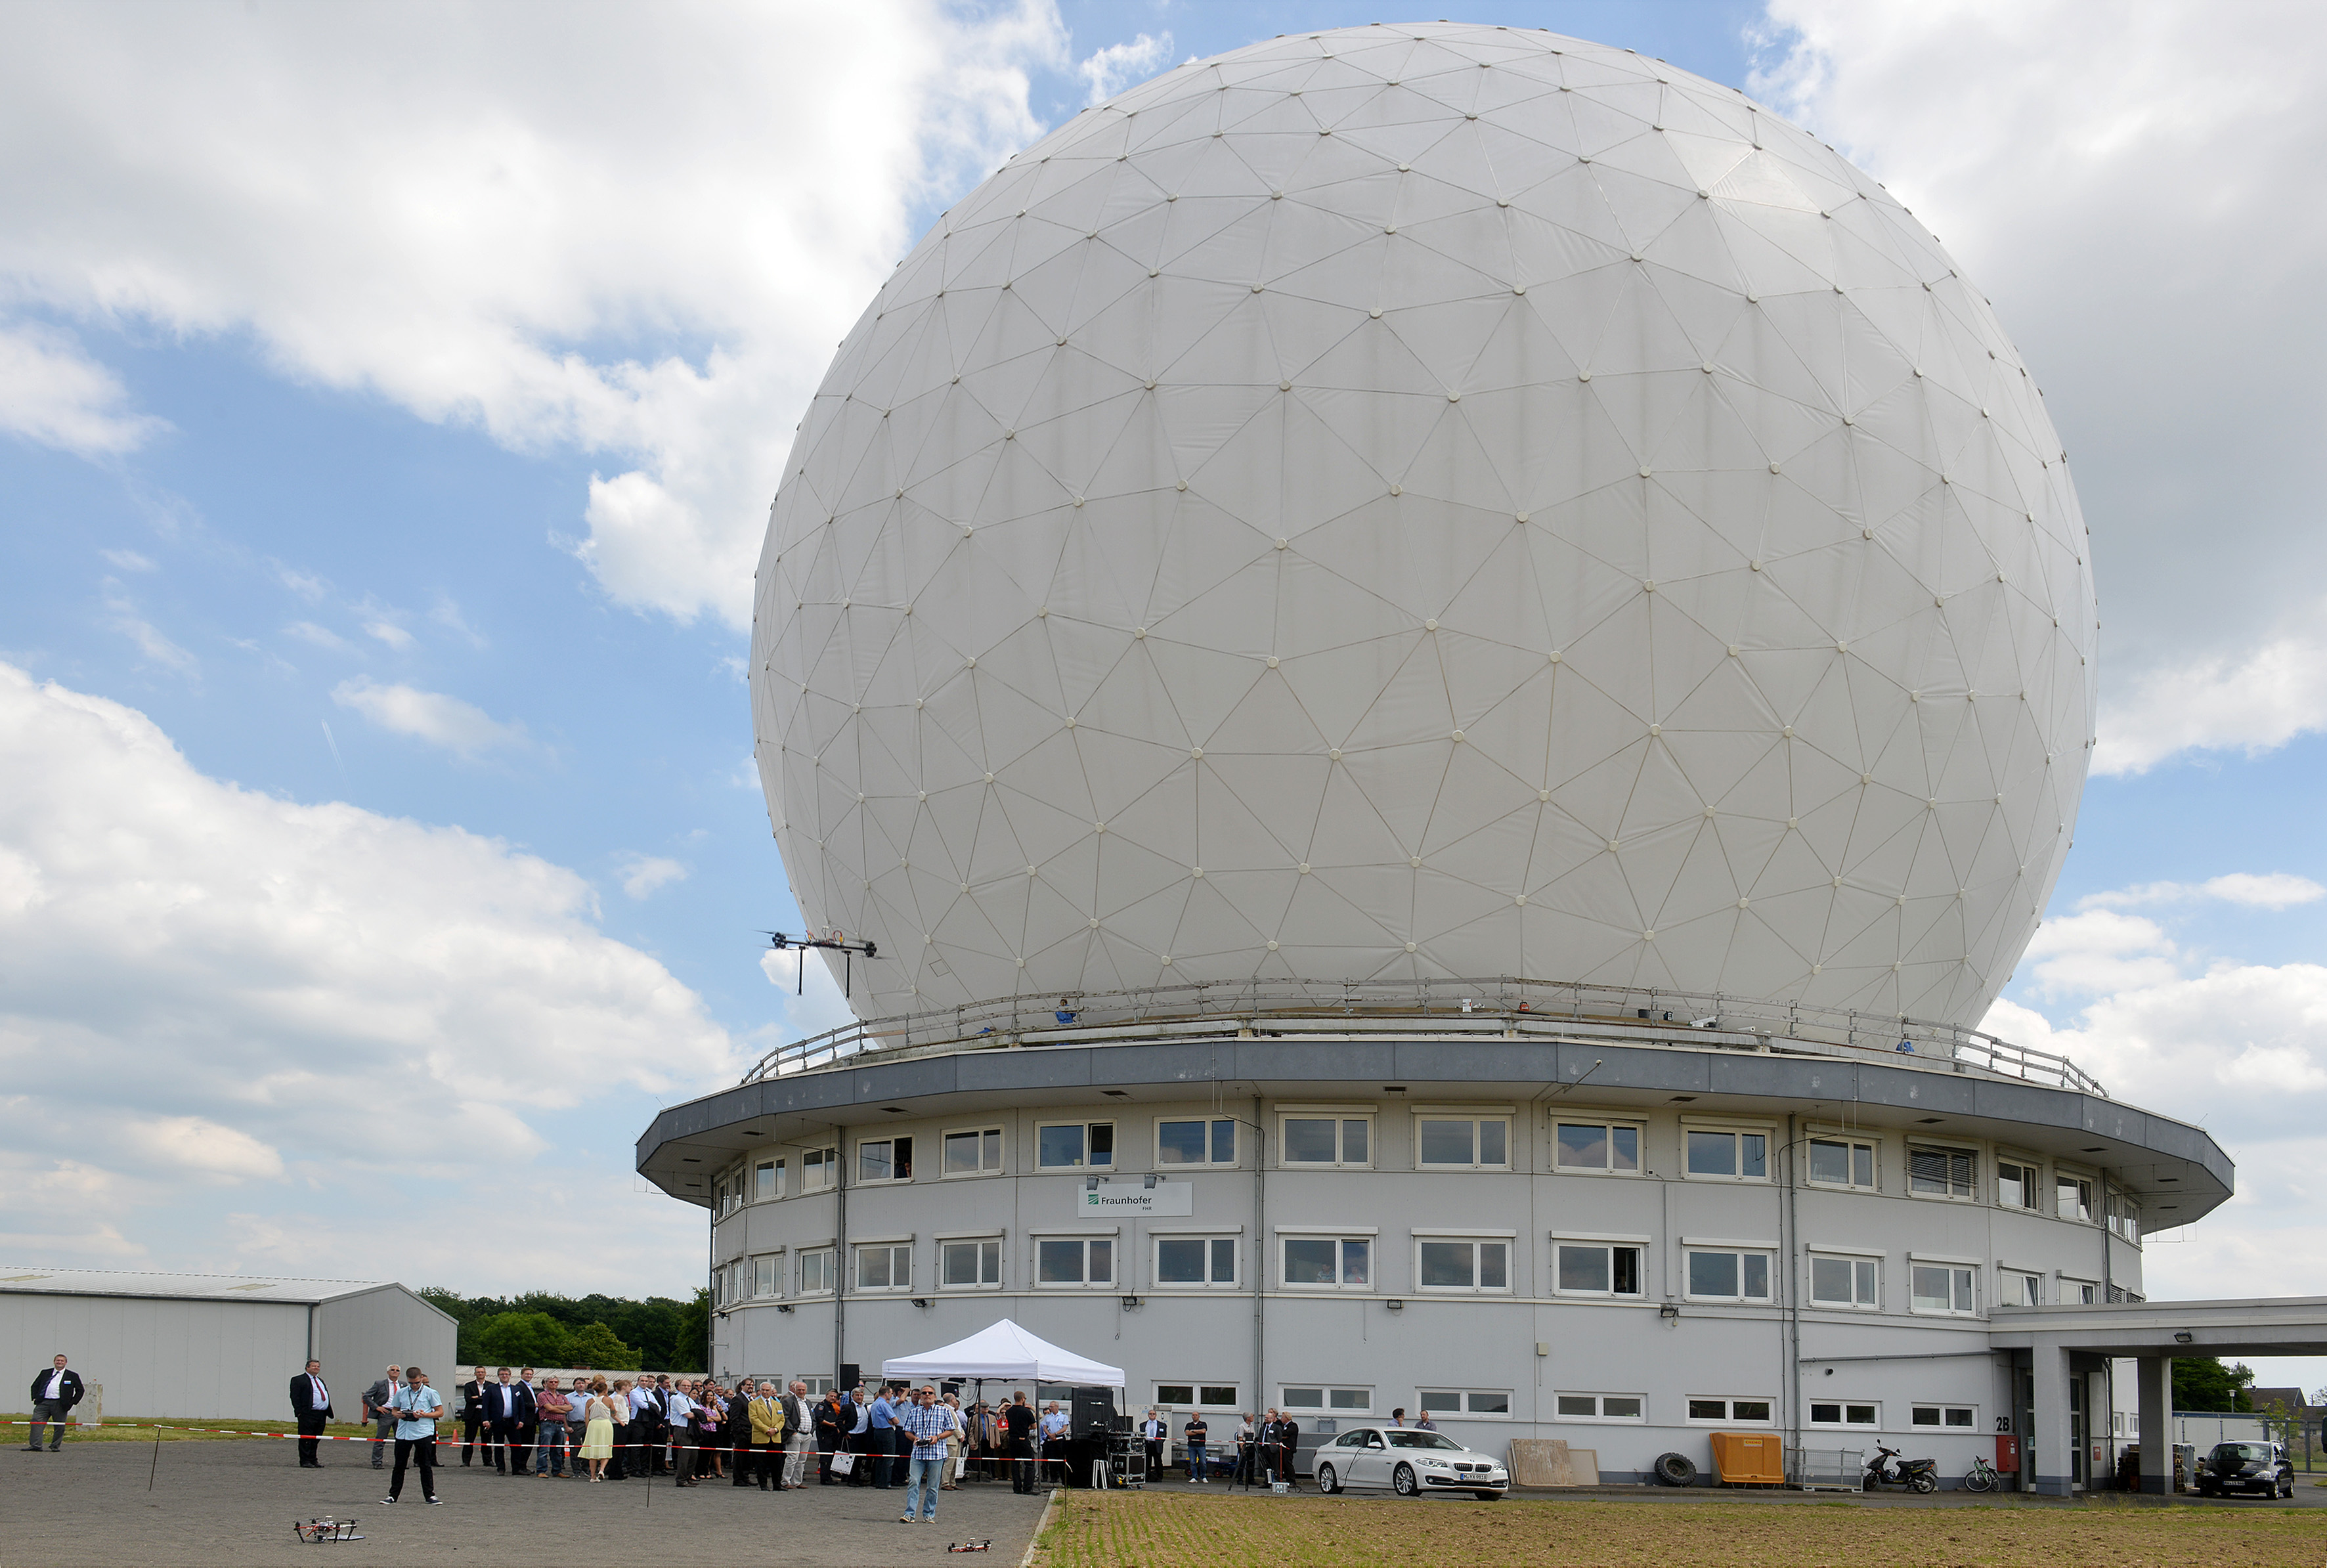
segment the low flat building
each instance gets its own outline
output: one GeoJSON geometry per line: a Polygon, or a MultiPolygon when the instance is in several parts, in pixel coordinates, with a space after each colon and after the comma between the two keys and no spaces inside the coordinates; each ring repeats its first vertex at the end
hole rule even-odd
{"type": "Polygon", "coordinates": [[[441,1387],[453,1381],[457,1321],[401,1283],[0,1265],[0,1363],[14,1365],[25,1376],[63,1352],[111,1416],[286,1421],[288,1382],[311,1357],[318,1358],[341,1419],[360,1420],[362,1391],[390,1364],[420,1364],[441,1387]]]}

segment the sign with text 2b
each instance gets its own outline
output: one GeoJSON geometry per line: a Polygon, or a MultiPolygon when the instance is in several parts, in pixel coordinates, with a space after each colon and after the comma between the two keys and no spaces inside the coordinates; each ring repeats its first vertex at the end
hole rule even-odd
{"type": "Polygon", "coordinates": [[[1102,1181],[1088,1183],[1078,1194],[1078,1212],[1084,1216],[1123,1215],[1140,1217],[1192,1215],[1192,1183],[1157,1181],[1153,1186],[1133,1181],[1102,1181]]]}

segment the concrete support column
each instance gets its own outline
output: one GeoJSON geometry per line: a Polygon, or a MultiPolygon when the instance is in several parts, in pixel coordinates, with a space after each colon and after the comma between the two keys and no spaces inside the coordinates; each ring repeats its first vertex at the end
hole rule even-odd
{"type": "Polygon", "coordinates": [[[2170,1494],[2173,1489],[2173,1458],[2172,1447],[2173,1358],[2169,1357],[2145,1357],[2137,1359],[2137,1394],[2141,1491],[2152,1494],[2170,1494]]]}
{"type": "Polygon", "coordinates": [[[2070,1403],[2070,1354],[2062,1343],[2040,1339],[2030,1350],[2034,1422],[2026,1456],[2032,1490],[2042,1495],[2070,1496],[2073,1490],[2072,1442],[2070,1403]]]}

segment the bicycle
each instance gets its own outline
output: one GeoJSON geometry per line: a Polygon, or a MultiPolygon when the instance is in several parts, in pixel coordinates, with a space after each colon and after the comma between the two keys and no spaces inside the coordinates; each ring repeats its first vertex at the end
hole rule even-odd
{"type": "Polygon", "coordinates": [[[1995,1490],[1998,1484],[1998,1473],[1985,1457],[1976,1457],[1973,1467],[1966,1475],[1961,1484],[1966,1490],[1981,1493],[1995,1490]]]}

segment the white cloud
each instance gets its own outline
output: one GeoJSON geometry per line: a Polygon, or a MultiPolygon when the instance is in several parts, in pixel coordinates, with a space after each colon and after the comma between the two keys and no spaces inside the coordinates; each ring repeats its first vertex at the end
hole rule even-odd
{"type": "Polygon", "coordinates": [[[88,458],[132,452],[168,426],[165,421],[129,412],[127,391],[112,371],[89,358],[71,336],[51,326],[21,323],[0,326],[0,431],[88,458]]]}
{"type": "Polygon", "coordinates": [[[416,738],[468,758],[496,750],[524,750],[532,745],[522,723],[496,721],[472,705],[450,695],[421,690],[404,684],[381,685],[366,677],[343,681],[332,690],[333,700],[392,732],[416,738]]]}
{"type": "Polygon", "coordinates": [[[285,634],[325,650],[345,654],[353,652],[351,646],[337,634],[312,621],[300,620],[285,626],[285,634]]]}
{"type": "Polygon", "coordinates": [[[279,562],[271,563],[277,579],[284,586],[300,597],[313,603],[319,601],[331,590],[328,581],[317,574],[288,566],[279,562]]]}
{"type": "Polygon", "coordinates": [[[156,564],[150,558],[134,550],[107,548],[100,551],[102,557],[119,571],[150,572],[156,569],[156,564]]]}
{"type": "Polygon", "coordinates": [[[2241,5],[2229,33],[2218,9],[2162,5],[2102,14],[2078,0],[1869,5],[1852,0],[1770,0],[1764,68],[1750,85],[1867,166],[1934,229],[1984,289],[2027,355],[2064,439],[2093,537],[2107,627],[2096,770],[2135,773],[2186,750],[2260,751],[2327,725],[2327,641],[2314,634],[2327,553],[2315,499],[2327,486],[2327,444],[2289,434],[2327,425],[2327,388],[2314,370],[2327,347],[2315,280],[2327,269],[2327,204],[2317,201],[2317,148],[2327,140],[2327,8],[2291,3],[2241,5]]]}
{"type": "Polygon", "coordinates": [[[623,856],[617,868],[624,892],[633,900],[643,900],[662,887],[686,879],[690,871],[686,865],[673,859],[633,854],[623,856]]]}
{"type": "Polygon", "coordinates": [[[764,976],[781,993],[784,1013],[783,1031],[788,1041],[812,1036],[855,1022],[855,1015],[848,1005],[837,979],[837,957],[828,961],[823,954],[809,956],[797,949],[780,952],[772,949],[762,955],[761,965],[764,976]]]}
{"type": "Polygon", "coordinates": [[[1052,0],[957,11],[930,0],[866,0],[850,6],[535,9],[486,5],[301,7],[150,5],[99,13],[68,5],[11,8],[0,62],[0,287],[32,308],[190,334],[247,334],[287,377],[378,394],[425,419],[474,424],[513,450],[577,449],[608,463],[590,488],[578,553],[618,602],[746,625],[752,568],[794,421],[840,337],[912,238],[912,214],[1035,135],[1027,70],[1071,66],[1052,0]],[[638,358],[637,343],[690,345],[638,358]]]}
{"type": "Polygon", "coordinates": [[[137,604],[109,581],[104,602],[111,628],[131,639],[147,662],[189,676],[197,673],[200,664],[195,656],[174,641],[145,618],[137,604]]]}
{"type": "Polygon", "coordinates": [[[2021,963],[2034,962],[2034,986],[2048,1000],[2163,983],[2179,975],[2176,947],[2162,928],[2149,919],[2098,910],[2045,921],[2028,944],[2021,963]]]}
{"type": "Polygon", "coordinates": [[[2278,910],[2327,898],[2327,888],[2305,877],[2282,873],[2259,874],[2240,873],[2220,875],[2198,883],[2160,882],[2089,894],[2079,901],[2079,910],[2130,908],[2211,900],[2244,906],[2278,910]]]}
{"type": "Polygon", "coordinates": [[[369,635],[399,651],[408,648],[415,642],[411,633],[394,622],[387,620],[371,620],[364,622],[364,630],[369,635]]]}
{"type": "Polygon", "coordinates": [[[658,1269],[692,1266],[651,1238],[669,1218],[668,1199],[632,1196],[625,1153],[640,1099],[697,1094],[740,1070],[740,1049],[662,965],[595,929],[590,884],[573,872],[470,833],[378,816],[343,804],[300,805],[201,776],[143,714],[0,667],[0,950],[9,954],[0,1033],[0,1246],[20,1257],[145,1256],[178,1265],[234,1261],[361,1277],[498,1279],[511,1286],[564,1276],[593,1237],[637,1232],[658,1269]],[[577,1150],[577,1106],[612,1095],[621,1130],[597,1152],[577,1150]],[[210,1197],[171,1208],[184,1183],[235,1185],[248,1234],[210,1197]],[[516,1201],[529,1217],[503,1257],[477,1255],[516,1201]],[[258,1255],[268,1224],[299,1241],[277,1260],[258,1255]],[[552,1144],[568,1167],[536,1169],[552,1144]]]}
{"type": "Polygon", "coordinates": [[[1151,75],[1169,61],[1173,44],[1168,31],[1155,37],[1143,32],[1132,40],[1102,48],[1076,63],[1076,71],[1089,86],[1089,104],[1097,105],[1120,92],[1123,89],[1151,75]]]}

